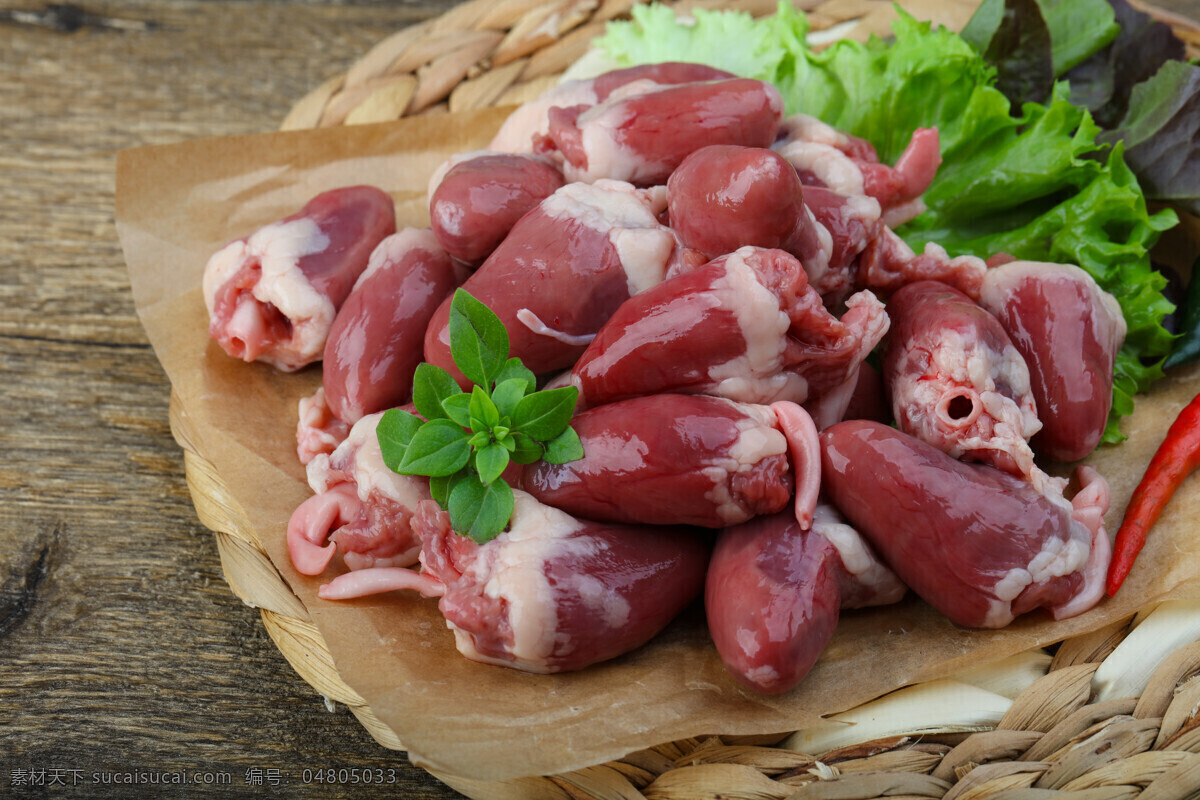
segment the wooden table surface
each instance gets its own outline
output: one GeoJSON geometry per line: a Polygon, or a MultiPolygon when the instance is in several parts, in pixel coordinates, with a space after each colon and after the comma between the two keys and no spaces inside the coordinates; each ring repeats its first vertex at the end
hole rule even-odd
{"type": "Polygon", "coordinates": [[[394,797],[460,798],[399,753],[379,747],[344,706],[333,709],[291,669],[264,631],[257,611],[236,600],[223,579],[213,535],[199,523],[186,488],[181,451],[168,430],[169,385],[137,319],[113,219],[114,155],[122,148],[276,129],[295,100],[348,66],[378,40],[405,25],[442,13],[452,0],[370,2],[102,0],[55,10],[34,0],[0,0],[0,439],[0,796],[154,797],[203,796],[355,797],[380,794],[380,787],[351,783],[350,773],[334,774],[335,785],[304,782],[304,769],[371,768],[394,797]],[[216,786],[111,785],[131,775],[133,780],[215,780],[216,786]]]}

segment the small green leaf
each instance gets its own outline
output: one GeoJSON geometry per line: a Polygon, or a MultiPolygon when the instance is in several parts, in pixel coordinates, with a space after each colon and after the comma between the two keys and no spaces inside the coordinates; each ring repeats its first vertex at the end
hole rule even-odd
{"type": "Polygon", "coordinates": [[[467,428],[471,427],[470,420],[469,404],[472,396],[464,391],[458,394],[452,395],[444,399],[441,404],[446,416],[462,427],[467,428]]]}
{"type": "Polygon", "coordinates": [[[469,437],[468,443],[471,447],[476,449],[481,448],[487,445],[491,442],[491,435],[489,431],[485,430],[480,430],[469,437]]]}
{"type": "Polygon", "coordinates": [[[376,435],[385,464],[395,472],[398,468],[414,436],[425,422],[409,412],[398,409],[391,409],[382,414],[376,430],[376,435]]]}
{"type": "Polygon", "coordinates": [[[397,470],[402,474],[436,477],[450,475],[462,468],[467,462],[471,453],[467,435],[458,424],[446,419],[427,421],[414,435],[397,470]]]}
{"type": "Polygon", "coordinates": [[[461,473],[462,469],[459,472],[449,476],[439,476],[430,478],[429,485],[431,496],[444,510],[447,505],[450,489],[455,476],[461,473]]]}
{"type": "Polygon", "coordinates": [[[448,417],[442,405],[446,398],[463,392],[453,377],[445,370],[427,362],[421,362],[414,371],[413,402],[418,412],[428,420],[448,417]]]}
{"type": "Polygon", "coordinates": [[[490,444],[476,451],[475,466],[482,484],[487,485],[498,479],[508,465],[510,459],[508,450],[499,444],[490,444]]]}
{"type": "Polygon", "coordinates": [[[517,446],[515,437],[511,436],[504,436],[506,437],[496,439],[498,444],[506,449],[510,454],[514,452],[517,446]]]}
{"type": "Polygon", "coordinates": [[[477,385],[472,388],[468,409],[472,423],[471,428],[476,431],[485,430],[490,430],[498,424],[500,419],[500,414],[495,404],[484,389],[477,385]]]}
{"type": "Polygon", "coordinates": [[[543,445],[521,432],[514,432],[506,441],[514,443],[511,458],[517,464],[530,464],[542,458],[544,451],[543,445]]]}
{"type": "Polygon", "coordinates": [[[533,393],[537,388],[536,377],[533,372],[523,365],[520,359],[514,357],[507,360],[503,368],[495,379],[497,390],[500,384],[508,380],[519,380],[527,386],[523,394],[533,393]]]}
{"type": "Polygon", "coordinates": [[[528,384],[522,378],[510,378],[498,382],[491,396],[492,401],[502,416],[512,416],[517,404],[529,391],[528,384]]]}
{"type": "Polygon", "coordinates": [[[481,544],[491,540],[503,530],[511,517],[514,505],[512,489],[502,480],[495,480],[485,487],[476,475],[471,473],[456,483],[450,493],[448,508],[453,529],[481,544]]]}
{"type": "Polygon", "coordinates": [[[451,304],[449,326],[451,352],[454,362],[465,377],[480,386],[489,387],[505,366],[508,358],[509,348],[509,337],[503,324],[495,314],[485,305],[461,288],[455,291],[451,304]]]}
{"type": "Polygon", "coordinates": [[[546,443],[543,459],[552,464],[565,464],[583,458],[584,452],[581,442],[576,432],[568,426],[563,432],[553,439],[546,443]]]}
{"type": "Polygon", "coordinates": [[[540,441],[548,441],[559,435],[570,423],[578,395],[578,390],[571,386],[529,394],[520,400],[513,414],[513,427],[540,441]]]}

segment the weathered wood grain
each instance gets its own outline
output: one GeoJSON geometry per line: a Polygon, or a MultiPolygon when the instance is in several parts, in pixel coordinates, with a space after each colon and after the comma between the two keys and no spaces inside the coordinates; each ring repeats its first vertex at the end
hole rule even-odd
{"type": "Polygon", "coordinates": [[[387,794],[412,798],[459,797],[397,752],[381,749],[343,707],[332,710],[292,671],[267,636],[256,611],[241,605],[224,583],[213,535],[198,523],[186,489],[180,452],[167,427],[169,387],[136,318],[113,221],[113,156],[122,148],[273,129],[308,89],[345,69],[376,41],[397,28],[443,12],[450,2],[343,4],[292,2],[96,2],[67,17],[74,31],[54,30],[43,5],[1,1],[0,10],[0,429],[0,796],[45,796],[47,787],[25,785],[31,781],[75,783],[78,796],[361,796],[380,789],[333,775],[338,785],[303,783],[303,768],[371,768],[388,783],[387,794]],[[225,773],[224,787],[108,786],[92,782],[108,773],[225,773]]]}

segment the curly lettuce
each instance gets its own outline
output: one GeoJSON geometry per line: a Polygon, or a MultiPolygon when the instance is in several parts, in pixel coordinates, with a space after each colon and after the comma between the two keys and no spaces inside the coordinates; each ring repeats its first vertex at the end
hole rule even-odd
{"type": "MultiPolygon", "coordinates": [[[[596,44],[617,67],[671,60],[696,61],[775,84],[782,92],[787,112],[804,112],[871,142],[884,162],[894,163],[917,127],[938,127],[944,163],[924,198],[929,210],[897,231],[915,250],[934,240],[953,254],[971,253],[985,259],[1002,251],[1024,259],[1079,264],[1120,301],[1130,331],[1116,369],[1113,413],[1104,441],[1120,441],[1119,418],[1132,412],[1132,397],[1162,376],[1161,362],[1170,350],[1173,337],[1162,324],[1174,306],[1161,295],[1166,280],[1150,265],[1149,250],[1161,233],[1179,221],[1172,210],[1150,213],[1137,179],[1125,163],[1123,148],[1098,142],[1100,130],[1087,111],[1070,104],[1066,83],[1055,84],[1046,103],[1024,103],[1017,110],[996,86],[997,71],[976,48],[954,32],[917,20],[899,8],[891,39],[840,40],[821,50],[807,46],[809,25],[803,13],[781,1],[776,14],[756,20],[744,12],[695,10],[694,21],[679,21],[671,9],[657,5],[635,6],[630,21],[610,23],[596,44]]],[[[1076,52],[1102,46],[1075,42],[1076,52]]],[[[1111,39],[1111,25],[1096,27],[1111,39]]]]}

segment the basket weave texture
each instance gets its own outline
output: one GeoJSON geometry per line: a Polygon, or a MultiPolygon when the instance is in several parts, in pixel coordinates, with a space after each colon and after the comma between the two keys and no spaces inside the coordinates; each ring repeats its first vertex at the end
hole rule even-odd
{"type": "MultiPolygon", "coordinates": [[[[609,800],[690,800],[694,798],[918,798],[1031,800],[1054,797],[1088,800],[1200,798],[1200,604],[1167,603],[1140,619],[1127,621],[1009,661],[1000,670],[912,687],[844,715],[873,733],[824,742],[798,742],[784,734],[767,740],[719,736],[666,743],[616,761],[565,774],[487,783],[434,773],[448,785],[478,800],[609,800]],[[1145,630],[1174,630],[1148,647],[1145,630]],[[1122,668],[1131,649],[1139,652],[1138,670],[1122,668]],[[979,691],[999,700],[980,704],[979,691]]],[[[404,29],[380,42],[343,74],[318,87],[295,106],[280,127],[285,130],[389,121],[406,116],[463,111],[525,102],[557,82],[609,20],[627,16],[635,0],[471,0],[436,18],[404,29]]],[[[202,523],[215,532],[223,568],[233,593],[260,611],[267,632],[299,675],[330,701],[346,705],[376,741],[386,748],[403,749],[398,737],[340,677],[321,634],[275,567],[220,474],[194,447],[188,417],[172,397],[171,429],[184,450],[188,485],[202,523]]],[[[839,25],[854,39],[887,31],[895,13],[889,0],[797,0],[817,31],[839,25]]],[[[969,18],[978,0],[921,0],[902,4],[915,15],[957,29],[969,18]]],[[[682,13],[696,7],[735,8],[759,16],[775,11],[775,0],[681,1],[670,4],[682,13]]],[[[1179,20],[1167,18],[1196,55],[1200,32],[1179,20]]]]}
{"type": "MultiPolygon", "coordinates": [[[[764,739],[712,736],[665,743],[619,760],[564,774],[500,782],[475,781],[433,772],[439,779],[475,800],[694,800],[728,798],[763,800],[845,800],[941,798],[948,800],[1126,800],[1185,800],[1200,798],[1200,602],[1168,602],[1139,617],[1058,644],[1053,653],[1039,649],[1001,663],[995,670],[980,670],[907,688],[840,716],[874,732],[858,739],[852,732],[838,740],[797,742],[785,735],[764,739]],[[1135,669],[1127,667],[1130,651],[1137,655],[1135,669]]],[[[195,448],[188,418],[172,397],[171,430],[184,451],[187,480],[201,522],[215,532],[224,574],[235,595],[259,610],[267,632],[297,673],[330,701],[345,705],[384,748],[403,749],[397,736],[339,676],[323,637],[275,567],[219,472],[195,448]]]]}

